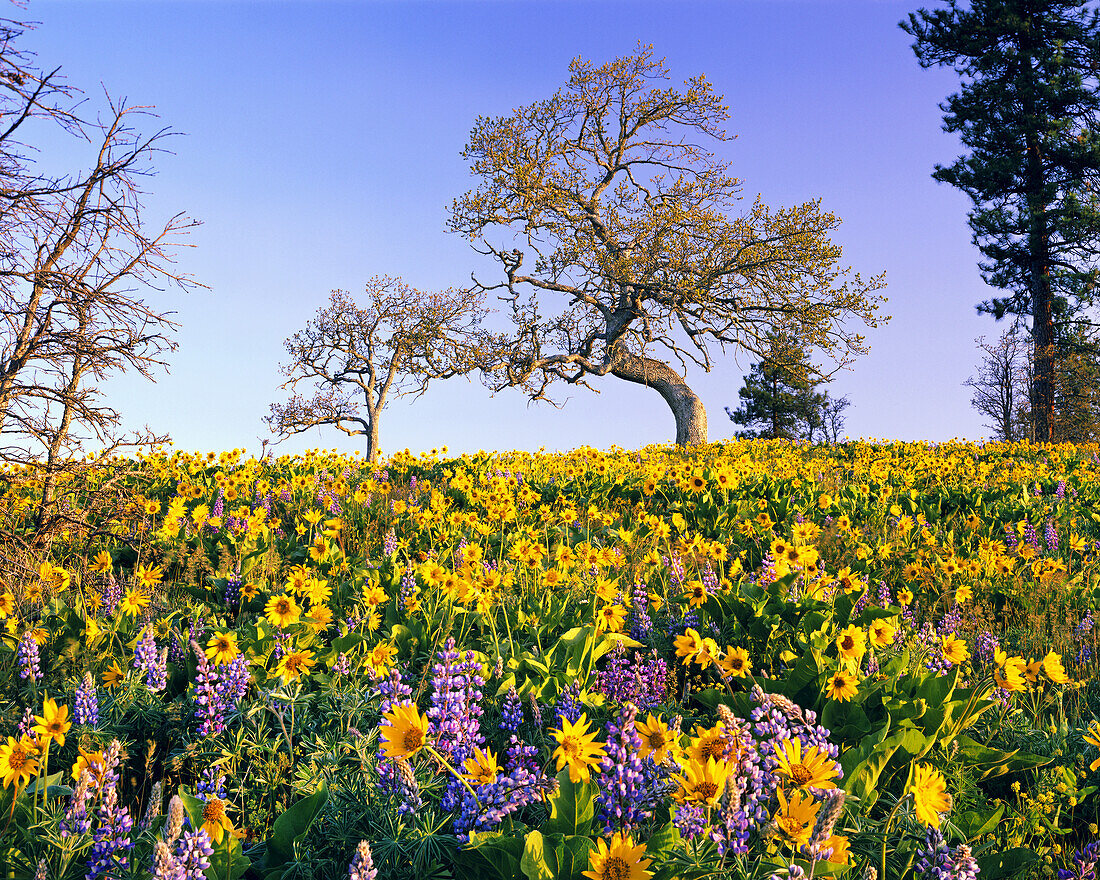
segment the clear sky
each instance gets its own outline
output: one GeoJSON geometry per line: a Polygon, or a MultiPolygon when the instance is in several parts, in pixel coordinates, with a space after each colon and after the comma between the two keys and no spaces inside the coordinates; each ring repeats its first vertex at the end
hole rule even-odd
{"type": "MultiPolygon", "coordinates": [[[[943,131],[939,103],[958,86],[951,71],[920,69],[897,23],[918,4],[883,0],[736,0],[416,2],[277,2],[32,0],[25,15],[40,23],[23,41],[45,67],[56,66],[95,103],[103,92],[156,108],[160,122],[182,132],[149,184],[148,215],[156,219],[183,209],[203,223],[178,261],[210,290],[155,299],[182,323],[170,372],[153,385],[130,377],[111,382],[110,395],[133,425],[149,424],[188,449],[258,448],[268,404],[277,397],[283,343],[337,287],[355,293],[372,274],[390,274],[427,289],[464,284],[478,261],[466,243],[445,230],[449,204],[474,183],[460,154],[477,115],[499,115],[550,95],[567,81],[569,60],[580,55],[602,63],[651,42],[677,81],[703,72],[729,105],[734,140],[719,147],[743,183],[747,206],[758,192],[771,207],[817,199],[845,221],[834,239],[844,247],[844,263],[867,276],[886,270],[889,326],[869,333],[871,353],[834,381],[833,392],[851,398],[847,430],[851,436],[936,440],[984,435],[962,383],[975,369],[975,336],[1001,332],[992,318],[975,316],[974,304],[987,297],[966,223],[967,197],[929,178],[935,162],[950,163],[961,148],[943,131]]],[[[674,420],[657,393],[608,377],[597,394],[575,388],[564,407],[530,406],[518,391],[491,396],[477,379],[441,382],[416,402],[396,401],[383,413],[382,449],[567,449],[582,445],[634,447],[673,439],[674,420]]],[[[711,374],[691,373],[688,379],[707,407],[712,441],[733,435],[723,406],[734,405],[749,359],[730,355],[711,374]]],[[[362,445],[328,429],[289,440],[279,450],[362,445]]]]}

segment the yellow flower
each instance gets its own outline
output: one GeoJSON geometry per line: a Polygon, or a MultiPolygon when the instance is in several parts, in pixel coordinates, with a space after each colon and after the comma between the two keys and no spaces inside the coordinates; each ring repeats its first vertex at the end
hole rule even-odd
{"type": "Polygon", "coordinates": [[[751,673],[752,665],[748,652],[744,649],[727,646],[725,653],[720,657],[718,664],[728,677],[746,677],[751,673]]]}
{"type": "MultiPolygon", "coordinates": [[[[1090,725],[1088,732],[1083,737],[1085,742],[1100,748],[1100,723],[1093,721],[1090,725]]],[[[1090,763],[1090,771],[1094,771],[1100,768],[1100,756],[1090,763]]]]}
{"type": "Polygon", "coordinates": [[[711,638],[702,638],[696,630],[688,628],[683,635],[679,636],[675,639],[676,655],[680,657],[685,665],[694,662],[706,669],[718,654],[717,643],[711,638]]]}
{"type": "Polygon", "coordinates": [[[311,667],[315,665],[316,661],[313,657],[313,652],[309,650],[288,652],[283,655],[276,668],[276,673],[284,679],[297,681],[310,672],[311,667]]]}
{"type": "Polygon", "coordinates": [[[91,567],[91,571],[98,574],[105,574],[111,570],[113,562],[110,553],[106,550],[101,550],[94,558],[91,567]]]}
{"type": "Polygon", "coordinates": [[[850,701],[858,692],[856,675],[842,669],[830,676],[826,688],[826,694],[832,699],[840,701],[850,701]]]}
{"type": "Polygon", "coordinates": [[[644,760],[651,755],[655,764],[663,764],[670,755],[674,757],[678,749],[674,735],[663,720],[650,714],[645,721],[635,720],[635,727],[641,741],[640,757],[644,760]]]}
{"type": "Polygon", "coordinates": [[[971,587],[967,586],[959,586],[955,592],[955,602],[958,604],[964,604],[970,601],[973,597],[973,592],[971,587]]]}
{"type": "Polygon", "coordinates": [[[787,798],[783,789],[779,787],[777,794],[779,801],[779,809],[773,818],[774,823],[782,836],[795,851],[808,844],[821,805],[810,796],[797,789],[792,792],[790,799],[787,798]]]}
{"type": "Polygon", "coordinates": [[[15,608],[15,602],[14,597],[10,591],[6,591],[0,595],[0,619],[6,618],[14,612],[15,608]]]}
{"type": "Polygon", "coordinates": [[[150,596],[140,589],[130,589],[126,593],[120,605],[120,609],[124,615],[137,617],[150,602],[150,596]]]}
{"type": "Polygon", "coordinates": [[[626,616],[626,610],[621,604],[607,604],[602,607],[598,613],[596,626],[597,632],[601,632],[608,631],[616,633],[622,631],[626,616]]]}
{"type": "Polygon", "coordinates": [[[804,750],[801,741],[797,739],[787,739],[782,742],[776,752],[777,764],[774,771],[788,781],[793,787],[801,789],[812,788],[827,789],[836,788],[834,781],[838,774],[836,763],[831,757],[814,745],[804,750]]]}
{"type": "Polygon", "coordinates": [[[885,619],[877,619],[870,624],[869,631],[872,644],[876,647],[885,647],[891,645],[895,638],[897,630],[896,626],[890,621],[885,619]]]}
{"type": "Polygon", "coordinates": [[[582,713],[576,724],[571,722],[563,715],[559,716],[562,728],[549,731],[559,746],[551,756],[556,759],[558,771],[568,766],[570,781],[575,782],[589,782],[592,767],[598,765],[606,754],[602,743],[596,742],[596,732],[589,732],[586,714],[582,713]]]}
{"type": "Polygon", "coordinates": [[[160,566],[148,567],[144,565],[140,565],[135,573],[135,579],[142,588],[150,590],[160,583],[163,577],[163,570],[160,566]]]}
{"type": "Polygon", "coordinates": [[[491,749],[484,750],[475,747],[475,755],[465,761],[465,778],[472,783],[478,785],[495,783],[499,776],[500,768],[496,756],[491,749]]]}
{"type": "Polygon", "coordinates": [[[63,704],[60,708],[54,699],[48,697],[44,700],[43,714],[35,717],[36,724],[32,732],[36,734],[41,745],[46,740],[56,741],[59,748],[65,745],[65,735],[73,724],[69,719],[69,708],[63,704]]]}
{"type": "Polygon", "coordinates": [[[897,596],[899,606],[905,607],[912,603],[914,596],[913,592],[908,589],[903,589],[898,591],[897,596]]]}
{"type": "Polygon", "coordinates": [[[231,663],[240,653],[237,644],[237,633],[226,633],[215,632],[213,636],[208,640],[205,652],[207,658],[212,661],[215,666],[231,663]]]}
{"type": "Polygon", "coordinates": [[[203,822],[201,829],[206,831],[210,838],[216,845],[220,845],[227,832],[233,833],[233,826],[225,812],[225,802],[216,797],[212,797],[204,807],[202,816],[203,822]]]}
{"type": "Polygon", "coordinates": [[[112,663],[106,668],[102,674],[102,680],[105,686],[109,688],[114,688],[124,680],[125,674],[119,666],[117,661],[112,661],[112,663]]]}
{"type": "Polygon", "coordinates": [[[13,737],[9,736],[6,743],[0,746],[0,777],[5,788],[15,784],[17,789],[23,788],[39,771],[36,746],[26,735],[18,740],[13,737]]]}
{"type": "Polygon", "coordinates": [[[381,750],[388,758],[408,758],[427,744],[428,719],[420,714],[415,704],[407,702],[395,706],[383,716],[383,723],[380,728],[381,750]]]}
{"type": "Polygon", "coordinates": [[[998,687],[1009,692],[1019,691],[1025,688],[1024,676],[1026,665],[1023,659],[1018,657],[1008,657],[1004,651],[998,649],[995,653],[996,664],[994,671],[994,677],[998,687]]]}
{"type": "Polygon", "coordinates": [[[683,773],[673,778],[680,786],[674,797],[681,803],[691,802],[713,807],[724,792],[732,766],[727,762],[710,757],[704,762],[693,760],[683,766],[683,773]]]}
{"type": "Polygon", "coordinates": [[[703,762],[712,757],[719,761],[725,757],[730,740],[723,722],[719,722],[711,728],[705,728],[700,725],[696,725],[691,743],[686,750],[687,757],[698,762],[703,762]]]}
{"type": "Polygon", "coordinates": [[[300,620],[301,611],[297,603],[291,595],[277,595],[271,597],[266,604],[265,613],[268,620],[279,628],[285,628],[296,623],[300,620]]]}
{"type": "Polygon", "coordinates": [[[942,638],[942,651],[944,658],[954,665],[958,665],[966,661],[971,656],[968,647],[965,642],[952,634],[942,638]]]}
{"type": "Polygon", "coordinates": [[[618,832],[611,837],[610,845],[600,838],[595,849],[589,852],[588,870],[582,872],[584,877],[594,880],[648,880],[654,875],[647,870],[653,860],[644,858],[646,847],[644,843],[635,845],[632,836],[618,832]]]}
{"type": "Polygon", "coordinates": [[[951,796],[947,793],[946,782],[942,774],[937,770],[928,765],[922,764],[916,766],[914,779],[907,790],[914,798],[914,806],[917,818],[924,826],[940,827],[940,814],[950,811],[952,804],[951,796]]]}
{"type": "Polygon", "coordinates": [[[839,655],[842,659],[858,661],[865,653],[866,645],[866,635],[862,629],[853,625],[849,625],[841,631],[836,640],[839,655]]]}
{"type": "Polygon", "coordinates": [[[1060,655],[1052,651],[1043,658],[1043,668],[1046,674],[1054,684],[1067,684],[1070,680],[1065,672],[1060,655]]]}
{"type": "Polygon", "coordinates": [[[87,769],[97,781],[102,775],[104,768],[104,759],[102,751],[96,752],[90,752],[81,748],[77,759],[71,767],[71,772],[74,782],[79,782],[82,773],[87,769]]]}

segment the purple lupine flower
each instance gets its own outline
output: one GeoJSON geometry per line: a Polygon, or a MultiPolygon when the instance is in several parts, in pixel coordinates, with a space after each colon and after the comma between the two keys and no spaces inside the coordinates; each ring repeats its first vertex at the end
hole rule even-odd
{"type": "Polygon", "coordinates": [[[1024,537],[1026,543],[1030,546],[1037,550],[1039,549],[1039,541],[1037,533],[1033,525],[1032,525],[1029,520],[1025,522],[1024,537]]]}
{"type": "Polygon", "coordinates": [[[211,840],[208,834],[203,828],[193,831],[183,831],[176,845],[175,860],[179,870],[179,880],[205,880],[206,874],[211,865],[210,858],[214,852],[211,840]]]}
{"type": "Polygon", "coordinates": [[[978,635],[975,645],[975,653],[978,659],[987,664],[993,661],[995,653],[1000,647],[999,639],[989,631],[983,631],[978,635]]]}
{"type": "Polygon", "coordinates": [[[72,835],[81,835],[91,830],[91,820],[88,814],[89,801],[94,798],[98,790],[98,784],[95,776],[89,768],[85,768],[82,772],[70,798],[59,827],[61,839],[65,839],[72,835]]]}
{"type": "Polygon", "coordinates": [[[480,732],[480,719],[482,715],[481,666],[472,651],[461,655],[456,649],[456,642],[452,636],[445,644],[443,650],[437,654],[437,662],[433,667],[433,689],[432,704],[427,713],[430,735],[437,741],[439,750],[459,766],[474,753],[474,748],[484,746],[484,739],[480,732]]]}
{"type": "Polygon", "coordinates": [[[349,880],[377,880],[377,870],[374,865],[371,849],[368,841],[361,840],[349,866],[349,880]]]}
{"type": "MultiPolygon", "coordinates": [[[[432,704],[426,713],[429,723],[429,734],[438,744],[437,748],[455,766],[462,766],[474,753],[475,748],[484,747],[485,741],[480,732],[480,720],[482,713],[481,668],[473,653],[459,654],[452,636],[437,655],[437,662],[433,667],[433,687],[432,704]]],[[[462,784],[458,779],[451,779],[441,801],[442,808],[449,811],[456,806],[462,784]]]]}
{"type": "Polygon", "coordinates": [[[94,880],[100,876],[113,874],[128,867],[128,854],[133,845],[129,837],[134,824],[128,809],[120,804],[118,788],[119,778],[118,768],[121,746],[118,740],[113,740],[104,753],[104,767],[100,788],[102,795],[96,816],[97,826],[93,833],[93,843],[87,863],[86,880],[94,880]]]}
{"type": "Polygon", "coordinates": [[[221,733],[225,728],[225,719],[219,692],[219,677],[217,671],[212,668],[209,660],[196,641],[191,643],[198,661],[196,676],[193,688],[193,698],[198,707],[194,716],[200,720],[199,735],[204,736],[221,733]]]}
{"type": "Polygon", "coordinates": [[[397,539],[394,529],[391,527],[384,536],[383,547],[383,555],[387,557],[393,556],[396,552],[397,548],[397,539]]]}
{"type": "Polygon", "coordinates": [[[19,665],[19,677],[25,681],[38,682],[42,677],[40,663],[39,647],[32,631],[28,629],[23,635],[19,644],[17,658],[19,665]]]}
{"type": "Polygon", "coordinates": [[[227,578],[223,598],[226,606],[231,610],[238,608],[240,603],[240,591],[242,584],[238,569],[234,574],[227,578]]]}
{"type": "Polygon", "coordinates": [[[607,725],[606,756],[602,759],[597,776],[599,790],[597,819],[604,821],[604,834],[610,835],[616,831],[631,832],[652,815],[652,803],[648,794],[643,762],[640,756],[642,742],[635,726],[637,707],[631,703],[625,703],[616,719],[607,725]]]}
{"type": "Polygon", "coordinates": [[[508,692],[503,702],[501,712],[502,719],[499,726],[500,730],[513,735],[518,735],[523,719],[522,702],[515,688],[511,687],[508,692]]]}
{"type": "Polygon", "coordinates": [[[648,586],[643,580],[634,584],[631,591],[630,633],[632,638],[639,641],[644,641],[652,631],[653,623],[648,611],[649,601],[648,586]]]}
{"type": "Polygon", "coordinates": [[[917,849],[918,860],[915,867],[926,880],[975,880],[979,871],[977,863],[971,854],[970,847],[964,844],[952,850],[947,844],[940,830],[930,825],[926,832],[924,844],[917,849]]]}
{"type": "Polygon", "coordinates": [[[346,675],[350,673],[351,669],[351,663],[350,659],[346,653],[340,653],[332,667],[332,671],[339,675],[346,675]]]}
{"type": "Polygon", "coordinates": [[[1064,479],[1058,482],[1055,494],[1058,499],[1063,500],[1065,496],[1066,490],[1067,485],[1064,479]]]}
{"type": "Polygon", "coordinates": [[[15,736],[18,740],[29,735],[32,728],[35,724],[35,714],[33,708],[28,705],[25,709],[17,728],[15,736]]]}
{"type": "Polygon", "coordinates": [[[122,587],[116,579],[113,573],[108,573],[107,579],[100,589],[101,599],[101,605],[105,615],[109,616],[113,614],[122,600],[122,587]]]}
{"type": "Polygon", "coordinates": [[[74,721],[78,724],[83,724],[94,726],[98,723],[98,698],[96,685],[90,671],[86,671],[81,683],[76,689],[74,704],[74,721]]]}
{"type": "Polygon", "coordinates": [[[226,800],[228,796],[224,786],[226,775],[218,773],[218,769],[212,766],[204,769],[199,781],[196,785],[196,793],[202,800],[209,802],[213,797],[222,800],[226,800]]]}
{"type": "Polygon", "coordinates": [[[1072,866],[1058,871],[1058,880],[1096,880],[1100,863],[1100,840],[1097,840],[1076,851],[1072,866]]]}
{"type": "Polygon", "coordinates": [[[1017,534],[1014,528],[1009,524],[1005,524],[1004,528],[1005,534],[1005,542],[1007,550],[1012,550],[1016,548],[1018,544],[1017,534]]]}
{"type": "Polygon", "coordinates": [[[1057,529],[1053,519],[1048,519],[1045,526],[1044,534],[1044,538],[1048,551],[1053,552],[1057,552],[1059,545],[1059,541],[1057,529]]]}
{"type": "Polygon", "coordinates": [[[555,718],[564,717],[571,723],[576,723],[583,711],[583,705],[579,698],[581,688],[579,683],[575,681],[562,690],[555,705],[553,713],[555,718]]]}
{"type": "Polygon", "coordinates": [[[479,785],[477,789],[477,801],[463,788],[460,814],[455,820],[455,830],[457,834],[464,835],[471,831],[484,831],[493,830],[507,817],[528,804],[543,800],[546,795],[556,790],[557,780],[539,773],[534,773],[524,767],[517,767],[508,774],[500,777],[495,782],[479,785]]]}
{"type": "Polygon", "coordinates": [[[686,803],[676,806],[674,822],[682,837],[686,839],[693,839],[704,833],[708,827],[706,807],[698,804],[686,803]]]}
{"type": "MultiPolygon", "coordinates": [[[[400,672],[395,668],[390,670],[388,677],[382,680],[379,685],[379,691],[382,697],[380,709],[380,713],[384,716],[392,710],[394,706],[403,703],[409,702],[412,694],[412,689],[402,681],[400,672]]],[[[377,767],[382,790],[386,793],[392,795],[397,793],[399,786],[396,763],[396,759],[380,758],[377,767]]]]}
{"type": "Polygon", "coordinates": [[[148,627],[135,648],[133,667],[137,671],[145,673],[147,689],[155,693],[159,692],[165,688],[167,683],[167,648],[159,652],[153,633],[153,628],[148,627]]]}

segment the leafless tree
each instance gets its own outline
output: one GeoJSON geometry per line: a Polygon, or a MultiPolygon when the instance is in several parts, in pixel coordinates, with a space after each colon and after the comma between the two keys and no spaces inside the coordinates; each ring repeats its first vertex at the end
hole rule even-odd
{"type": "Polygon", "coordinates": [[[592,378],[608,375],[654,388],[673,412],[678,444],[706,442],[706,410],[685,379],[689,363],[709,371],[716,352],[731,346],[764,356],[770,332],[793,332],[804,345],[842,365],[865,350],[864,340],[849,324],[877,325],[881,276],[864,281],[839,266],[841,251],[828,237],[840,222],[815,201],[774,211],[758,200],[745,212],[736,211],[742,183],[729,173],[729,165],[703,145],[726,140],[727,109],[703,76],[688,80],[682,89],[667,86],[668,70],[649,47],[639,47],[635,53],[599,67],[577,58],[566,86],[550,98],[514,110],[510,116],[478,118],[464,152],[480,185],[454,202],[450,226],[501,267],[501,280],[473,282],[506,302],[514,329],[486,336],[484,374],[491,388],[520,387],[534,400],[548,400],[555,381],[590,387],[592,378]]]}
{"type": "Polygon", "coordinates": [[[350,436],[366,436],[368,460],[377,459],[381,411],[391,398],[422,395],[431,380],[451,377],[470,371],[477,362],[476,344],[483,312],[481,293],[451,289],[440,292],[424,292],[391,277],[374,277],[366,284],[364,305],[360,306],[344,291],[334,291],[305,327],[284,342],[289,360],[281,369],[287,380],[281,388],[296,389],[303,384],[310,387],[310,397],[294,393],[286,403],[273,403],[265,422],[275,435],[282,439],[320,426],[331,426],[350,436]]]}
{"type": "Polygon", "coordinates": [[[33,58],[15,45],[25,26],[16,21],[0,21],[0,119],[5,123],[0,130],[0,462],[9,466],[5,475],[33,473],[41,485],[36,527],[41,532],[69,518],[58,506],[57,491],[66,474],[88,466],[86,454],[91,447],[104,459],[119,451],[163,440],[148,432],[127,436],[121,432],[119,412],[104,402],[101,385],[110,375],[133,369],[151,380],[174,348],[172,316],[145,300],[151,293],[172,286],[187,289],[196,283],[174,266],[173,255],[196,222],[179,213],[162,225],[145,222],[141,182],[153,173],[152,160],[163,150],[168,128],[142,134],[136,123],[150,116],[148,110],[107,98],[100,117],[88,119],[75,91],[60,81],[57,70],[44,74],[35,68],[33,58]],[[56,125],[75,142],[88,145],[88,165],[81,171],[57,172],[32,154],[43,125],[56,125]]]}
{"type": "Polygon", "coordinates": [[[996,342],[988,342],[984,336],[976,340],[978,348],[983,355],[977,374],[967,379],[963,384],[972,390],[971,406],[988,420],[984,426],[993,432],[993,439],[1006,442],[1024,439],[1026,430],[1022,413],[1028,409],[1028,389],[1030,345],[1028,338],[1018,325],[1014,324],[1004,332],[996,342]]]}

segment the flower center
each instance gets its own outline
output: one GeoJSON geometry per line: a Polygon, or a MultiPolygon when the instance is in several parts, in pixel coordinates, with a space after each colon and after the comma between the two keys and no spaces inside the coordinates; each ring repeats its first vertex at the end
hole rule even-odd
{"type": "Polygon", "coordinates": [[[719,739],[715,739],[700,744],[700,752],[701,760],[705,762],[707,758],[713,757],[717,759],[722,757],[725,751],[725,742],[719,739]]]}
{"type": "Polygon", "coordinates": [[[416,727],[410,727],[405,732],[402,743],[405,749],[410,752],[417,750],[423,745],[424,740],[422,731],[416,727]]]}
{"type": "Polygon", "coordinates": [[[567,735],[562,741],[561,746],[565,754],[570,758],[576,759],[580,753],[580,745],[579,738],[574,735],[567,735]]]}
{"type": "Polygon", "coordinates": [[[844,637],[841,646],[843,650],[847,651],[853,649],[854,645],[854,639],[850,635],[844,637]]]}
{"type": "Polygon", "coordinates": [[[17,745],[10,754],[8,762],[12,770],[18,773],[24,766],[27,762],[27,752],[23,747],[17,745]]]}
{"type": "Polygon", "coordinates": [[[629,880],[630,876],[630,866],[625,860],[618,856],[612,856],[605,860],[603,874],[605,880],[629,880]]]}
{"type": "Polygon", "coordinates": [[[803,786],[813,779],[814,775],[812,771],[802,763],[791,765],[791,777],[797,786],[803,786]]]}
{"type": "Polygon", "coordinates": [[[712,800],[718,794],[718,786],[714,783],[709,781],[700,783],[696,787],[696,793],[702,796],[703,800],[712,800]]]}
{"type": "Polygon", "coordinates": [[[204,823],[209,822],[220,823],[224,817],[224,807],[222,801],[218,798],[212,798],[205,806],[203,812],[203,817],[204,823]]]}
{"type": "Polygon", "coordinates": [[[647,742],[650,748],[656,750],[662,749],[665,745],[665,739],[664,734],[659,730],[648,735],[647,742]]]}

